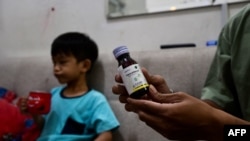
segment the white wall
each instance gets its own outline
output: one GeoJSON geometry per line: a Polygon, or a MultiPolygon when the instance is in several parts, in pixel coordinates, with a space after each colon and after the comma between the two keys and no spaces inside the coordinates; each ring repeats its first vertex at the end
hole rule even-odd
{"type": "MultiPolygon", "coordinates": [[[[49,55],[50,45],[53,39],[61,33],[69,31],[76,31],[88,33],[97,43],[99,46],[100,53],[109,53],[112,55],[113,48],[120,45],[128,45],[131,51],[149,50],[159,50],[161,44],[167,44],[192,42],[196,43],[198,47],[204,47],[207,40],[217,39],[219,32],[221,29],[221,12],[219,6],[202,8],[172,12],[161,13],[148,15],[135,16],[108,20],[106,17],[107,9],[107,0],[21,0],[0,0],[0,56],[9,55],[7,56],[22,55],[26,56],[30,55],[45,54],[49,55]],[[54,11],[50,10],[54,7],[54,11]]],[[[229,6],[230,12],[230,16],[235,14],[245,4],[235,4],[229,6]]]]}

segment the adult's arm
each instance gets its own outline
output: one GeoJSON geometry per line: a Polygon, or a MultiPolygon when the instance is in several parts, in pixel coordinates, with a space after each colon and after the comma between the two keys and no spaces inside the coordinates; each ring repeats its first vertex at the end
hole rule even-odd
{"type": "Polygon", "coordinates": [[[149,126],[161,134],[165,137],[169,139],[180,140],[199,140],[219,141],[223,140],[223,129],[224,125],[229,124],[250,124],[249,122],[243,120],[233,116],[221,110],[214,108],[206,103],[186,93],[179,92],[172,94],[163,94],[158,92],[154,87],[155,86],[150,85],[150,90],[149,94],[152,98],[152,101],[148,100],[138,100],[129,98],[127,99],[130,110],[138,114],[139,118],[143,121],[149,126]]]}

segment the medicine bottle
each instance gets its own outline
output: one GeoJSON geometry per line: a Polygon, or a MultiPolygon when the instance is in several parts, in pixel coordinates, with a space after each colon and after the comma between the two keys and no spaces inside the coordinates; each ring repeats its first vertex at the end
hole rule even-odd
{"type": "Polygon", "coordinates": [[[138,63],[133,59],[130,56],[128,48],[125,46],[121,46],[116,48],[113,50],[113,53],[118,62],[118,71],[121,76],[126,89],[132,99],[133,98],[138,99],[145,94],[148,93],[149,86],[140,68],[138,63]]]}

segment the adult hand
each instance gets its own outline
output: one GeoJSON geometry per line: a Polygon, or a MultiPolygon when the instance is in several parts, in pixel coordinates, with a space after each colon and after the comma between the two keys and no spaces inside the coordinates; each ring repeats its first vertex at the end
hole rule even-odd
{"type": "MultiPolygon", "coordinates": [[[[142,68],[142,71],[148,83],[154,85],[154,87],[156,87],[159,92],[164,93],[170,93],[170,89],[169,89],[167,84],[163,77],[159,75],[150,75],[146,69],[144,68],[142,68]]],[[[121,103],[127,103],[127,99],[129,96],[129,95],[126,90],[123,84],[122,84],[123,82],[121,76],[117,74],[115,77],[115,80],[118,84],[112,87],[112,89],[113,93],[119,95],[119,99],[121,103]]],[[[151,97],[146,97],[149,98],[151,97]]],[[[127,110],[129,110],[128,108],[127,110]]]]}
{"type": "Polygon", "coordinates": [[[138,114],[139,118],[143,121],[149,126],[161,134],[165,137],[171,139],[185,140],[202,139],[206,139],[210,140],[214,137],[217,138],[212,140],[222,140],[222,132],[223,126],[217,123],[216,117],[217,109],[213,108],[204,102],[183,92],[179,92],[172,94],[163,94],[157,90],[153,85],[150,85],[149,94],[148,94],[152,99],[152,101],[142,99],[138,100],[130,98],[127,99],[129,107],[134,112],[138,114]]]}

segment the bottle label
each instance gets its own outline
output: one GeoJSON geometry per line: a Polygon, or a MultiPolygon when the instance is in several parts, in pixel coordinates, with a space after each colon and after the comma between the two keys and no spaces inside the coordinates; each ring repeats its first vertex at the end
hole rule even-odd
{"type": "Polygon", "coordinates": [[[126,88],[129,94],[131,94],[139,90],[148,86],[148,84],[138,64],[133,64],[123,69],[122,65],[118,67],[118,71],[122,78],[126,88]]]}

